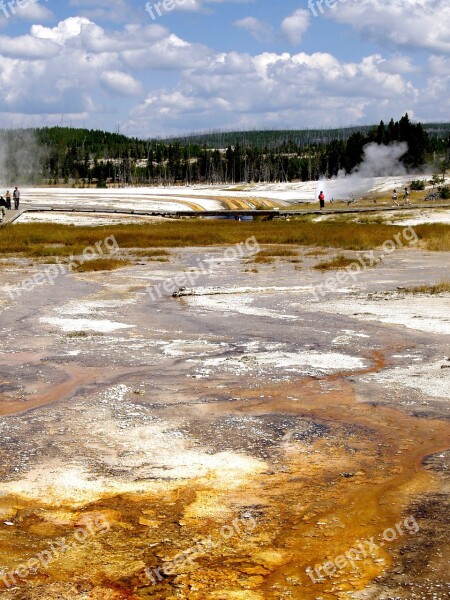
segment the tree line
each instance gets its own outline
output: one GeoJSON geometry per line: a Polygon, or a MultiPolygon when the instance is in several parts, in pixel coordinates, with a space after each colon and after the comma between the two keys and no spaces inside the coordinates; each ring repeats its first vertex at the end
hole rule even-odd
{"type": "Polygon", "coordinates": [[[398,121],[382,122],[377,126],[338,130],[270,131],[195,135],[190,137],[167,140],[143,140],[105,131],[59,127],[0,131],[0,167],[2,172],[7,172],[12,180],[24,183],[71,183],[77,185],[155,185],[207,183],[216,184],[304,181],[336,176],[339,172],[350,173],[361,163],[365,146],[371,143],[386,145],[396,142],[406,142],[408,149],[400,161],[407,167],[413,169],[428,163],[448,162],[450,151],[450,123],[424,127],[421,123],[412,123],[407,114],[398,121]]]}

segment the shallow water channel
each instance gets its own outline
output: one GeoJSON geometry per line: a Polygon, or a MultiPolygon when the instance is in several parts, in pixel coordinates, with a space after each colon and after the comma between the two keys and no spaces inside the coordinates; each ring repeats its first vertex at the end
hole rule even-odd
{"type": "Polygon", "coordinates": [[[446,294],[433,297],[406,295],[401,288],[438,280],[449,261],[449,255],[403,250],[316,301],[314,289],[327,276],[308,268],[320,259],[300,248],[297,262],[282,260],[257,265],[247,258],[224,256],[224,248],[173,250],[169,262],[146,260],[110,273],[62,274],[53,284],[41,284],[11,300],[6,285],[16,285],[47,267],[22,261],[1,266],[0,311],[0,422],[1,440],[0,463],[0,599],[246,599],[447,598],[449,593],[449,365],[450,299],[446,294]],[[215,267],[186,285],[188,294],[175,298],[163,291],[164,283],[213,258],[215,267]]]}

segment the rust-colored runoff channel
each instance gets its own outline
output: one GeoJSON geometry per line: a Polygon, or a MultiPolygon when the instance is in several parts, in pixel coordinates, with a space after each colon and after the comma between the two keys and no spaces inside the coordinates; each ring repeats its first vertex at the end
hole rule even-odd
{"type": "MultiPolygon", "coordinates": [[[[328,377],[308,378],[266,386],[252,389],[229,388],[227,398],[206,408],[185,407],[186,416],[213,421],[226,414],[253,417],[276,414],[295,416],[321,426],[327,433],[307,440],[297,439],[294,434],[284,436],[266,467],[248,476],[235,488],[217,475],[193,480],[168,482],[165,491],[106,497],[84,508],[36,506],[16,497],[19,532],[5,532],[2,539],[2,555],[12,552],[11,565],[58,536],[70,536],[80,519],[102,515],[112,526],[108,533],[91,539],[85,547],[74,550],[35,576],[19,582],[27,600],[62,598],[62,589],[85,590],[89,598],[116,600],[127,598],[249,600],[292,598],[302,600],[347,598],[366,587],[393,564],[396,548],[415,532],[404,528],[388,543],[382,534],[405,522],[412,499],[439,487],[438,477],[420,467],[424,457],[450,447],[450,424],[442,421],[410,417],[396,409],[365,403],[358,399],[348,372],[328,377]],[[196,554],[194,562],[178,561],[171,572],[153,580],[147,574],[209,536],[214,544],[196,554]],[[356,548],[364,543],[369,555],[346,565],[341,561],[331,576],[319,568],[356,548]],[[221,535],[222,527],[248,511],[254,517],[254,527],[240,526],[232,537],[221,535]],[[66,512],[66,522],[61,521],[61,510],[66,512]]],[[[383,357],[377,354],[371,372],[383,367],[383,357]]]]}
{"type": "Polygon", "coordinates": [[[23,414],[30,410],[50,404],[71,396],[75,392],[84,384],[93,382],[99,373],[98,369],[87,368],[76,365],[67,366],[63,369],[65,377],[63,382],[53,385],[46,391],[38,392],[20,400],[3,398],[0,404],[0,417],[23,414]]]}

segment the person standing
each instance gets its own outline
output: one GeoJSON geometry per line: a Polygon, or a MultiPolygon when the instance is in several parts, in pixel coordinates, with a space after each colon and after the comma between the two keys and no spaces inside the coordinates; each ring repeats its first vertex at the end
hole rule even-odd
{"type": "Polygon", "coordinates": [[[20,201],[20,192],[16,186],[13,193],[14,202],[15,210],[18,210],[20,201]]]}
{"type": "Polygon", "coordinates": [[[323,191],[320,191],[320,193],[318,197],[320,205],[320,209],[323,209],[325,206],[325,197],[323,191]]]}
{"type": "Polygon", "coordinates": [[[11,195],[9,191],[10,190],[8,190],[5,197],[6,199],[6,206],[10,211],[11,207],[11,195]]]}
{"type": "Polygon", "coordinates": [[[411,203],[409,197],[409,191],[407,187],[405,187],[403,199],[404,199],[404,204],[406,205],[410,205],[411,203]]]}
{"type": "Polygon", "coordinates": [[[397,193],[395,188],[392,195],[393,205],[399,206],[398,202],[398,198],[397,193]]]}

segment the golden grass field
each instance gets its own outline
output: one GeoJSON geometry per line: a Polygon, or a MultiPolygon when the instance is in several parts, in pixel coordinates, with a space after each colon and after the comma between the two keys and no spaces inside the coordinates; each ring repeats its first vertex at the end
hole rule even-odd
{"type": "MultiPolygon", "coordinates": [[[[300,219],[289,221],[282,220],[255,222],[185,220],[147,224],[126,224],[90,227],[50,224],[17,224],[4,226],[0,231],[0,255],[23,255],[31,257],[63,257],[82,253],[85,248],[113,235],[121,249],[141,249],[222,246],[236,244],[254,236],[259,244],[289,245],[350,250],[368,250],[377,248],[403,231],[404,227],[374,223],[336,222],[332,221],[316,222],[300,219]]],[[[450,224],[427,224],[414,227],[420,242],[420,248],[431,251],[450,251],[450,224]]]]}

